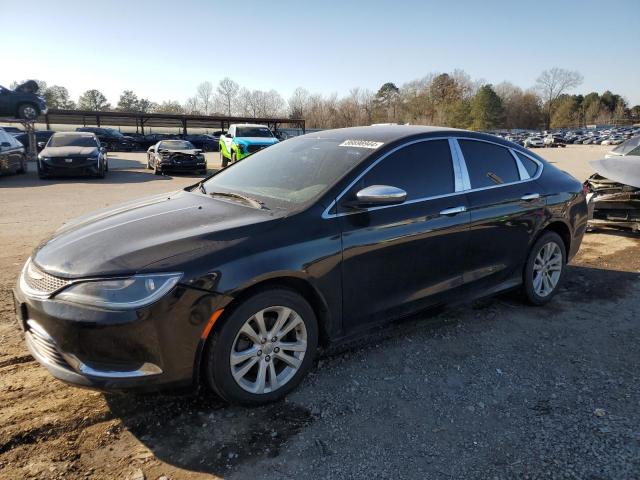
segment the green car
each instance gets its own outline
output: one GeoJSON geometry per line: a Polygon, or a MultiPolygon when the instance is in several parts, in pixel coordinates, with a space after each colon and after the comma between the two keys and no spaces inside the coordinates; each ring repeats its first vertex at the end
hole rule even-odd
{"type": "Polygon", "coordinates": [[[279,143],[267,126],[255,124],[232,124],[226,135],[221,135],[219,143],[219,149],[223,168],[254,153],[274,144],[279,143]]]}

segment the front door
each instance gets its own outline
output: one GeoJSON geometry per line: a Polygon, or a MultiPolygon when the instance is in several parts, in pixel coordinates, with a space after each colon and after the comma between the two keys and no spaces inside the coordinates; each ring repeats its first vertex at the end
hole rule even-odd
{"type": "Polygon", "coordinates": [[[375,323],[411,313],[439,301],[462,284],[469,217],[464,193],[456,191],[453,163],[448,140],[437,139],[417,142],[396,150],[381,160],[362,176],[337,204],[342,234],[343,254],[342,270],[343,278],[343,320],[346,333],[375,323]],[[347,205],[360,189],[373,185],[388,185],[404,189],[408,196],[403,204],[355,210],[347,205]]]}

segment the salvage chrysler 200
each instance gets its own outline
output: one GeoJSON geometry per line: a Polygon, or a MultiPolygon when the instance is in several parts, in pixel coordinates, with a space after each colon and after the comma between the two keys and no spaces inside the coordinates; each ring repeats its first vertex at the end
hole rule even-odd
{"type": "Polygon", "coordinates": [[[318,345],[354,337],[380,324],[430,307],[519,287],[532,304],[544,304],[557,292],[567,261],[578,251],[587,223],[587,208],[581,183],[526,149],[493,136],[460,130],[404,126],[376,126],[325,131],[292,139],[262,151],[185,190],[143,199],[70,222],[36,249],[22,270],[15,293],[16,310],[32,354],[56,377],[74,383],[108,389],[144,388],[203,383],[227,401],[254,404],[273,401],[291,390],[311,368],[318,345]]]}

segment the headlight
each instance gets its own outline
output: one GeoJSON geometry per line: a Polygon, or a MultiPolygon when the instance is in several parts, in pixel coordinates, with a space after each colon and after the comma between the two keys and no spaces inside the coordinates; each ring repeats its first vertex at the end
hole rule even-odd
{"type": "Polygon", "coordinates": [[[162,273],[156,274],[135,275],[127,278],[108,280],[89,281],[73,284],[55,296],[56,299],[93,306],[114,309],[131,309],[146,306],[156,301],[170,291],[180,280],[182,273],[162,273]]]}

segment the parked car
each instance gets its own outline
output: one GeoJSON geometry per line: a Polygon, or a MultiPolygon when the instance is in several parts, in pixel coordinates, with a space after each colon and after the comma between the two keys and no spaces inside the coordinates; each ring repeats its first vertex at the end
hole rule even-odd
{"type": "Polygon", "coordinates": [[[541,137],[527,137],[529,138],[525,139],[523,145],[527,148],[544,147],[544,143],[541,137]]]}
{"type": "Polygon", "coordinates": [[[95,134],[104,148],[109,151],[132,151],[137,148],[137,144],[133,138],[124,135],[119,131],[112,128],[90,127],[81,127],[76,129],[77,132],[87,132],[95,134]]]}
{"type": "MultiPolygon", "coordinates": [[[[55,132],[51,130],[37,130],[35,134],[36,145],[37,151],[41,151],[44,147],[50,138],[55,132]]],[[[29,145],[29,138],[28,134],[23,132],[15,136],[15,137],[24,147],[28,149],[29,145]]]]}
{"type": "Polygon", "coordinates": [[[217,138],[211,135],[205,134],[195,134],[191,135],[187,135],[182,137],[182,139],[187,141],[194,145],[195,147],[204,151],[217,151],[219,147],[219,137],[217,138]]]}
{"type": "Polygon", "coordinates": [[[20,174],[26,172],[27,159],[26,155],[26,151],[23,145],[11,135],[6,132],[1,126],[0,129],[0,176],[9,173],[16,173],[20,174]]]}
{"type": "Polygon", "coordinates": [[[6,127],[2,127],[6,133],[7,133],[11,135],[18,135],[24,133],[24,130],[21,129],[16,127],[4,126],[6,127]]]}
{"type": "Polygon", "coordinates": [[[587,196],[589,217],[588,225],[592,228],[601,227],[609,227],[629,229],[640,233],[640,151],[637,156],[633,155],[618,155],[589,162],[596,173],[589,177],[584,183],[585,189],[589,192],[587,196]]]}
{"type": "Polygon", "coordinates": [[[37,95],[38,86],[33,80],[20,85],[13,90],[0,86],[0,116],[30,120],[34,120],[41,114],[45,114],[48,112],[44,97],[37,95]]]}
{"type": "Polygon", "coordinates": [[[544,137],[543,143],[545,147],[566,147],[566,143],[565,138],[559,135],[551,135],[551,134],[544,137]]]}
{"type": "Polygon", "coordinates": [[[246,124],[234,124],[230,126],[228,133],[220,137],[219,144],[220,156],[222,167],[226,167],[229,163],[233,163],[279,142],[266,125],[246,124]]]}
{"type": "Polygon", "coordinates": [[[108,171],[108,160],[105,149],[101,146],[97,136],[90,132],[58,132],[51,136],[45,147],[38,156],[37,169],[40,178],[46,178],[52,176],[95,176],[102,179],[108,171]]]}
{"type": "Polygon", "coordinates": [[[207,163],[204,155],[200,149],[196,149],[194,145],[187,141],[183,140],[163,140],[148,149],[147,154],[147,169],[153,169],[157,176],[169,171],[196,171],[205,175],[207,168],[207,163]]]}
{"type": "Polygon", "coordinates": [[[15,291],[16,311],[32,355],[56,377],[71,383],[107,389],[157,388],[202,383],[229,402],[260,404],[281,398],[301,381],[313,364],[317,346],[353,338],[388,321],[430,308],[520,287],[532,305],[549,303],[561,285],[566,263],[577,253],[586,227],[587,207],[581,183],[521,146],[485,134],[454,129],[410,126],[384,126],[326,130],[319,136],[299,136],[263,150],[182,191],[148,197],[90,215],[70,223],[34,250],[21,272],[15,291]]]}

